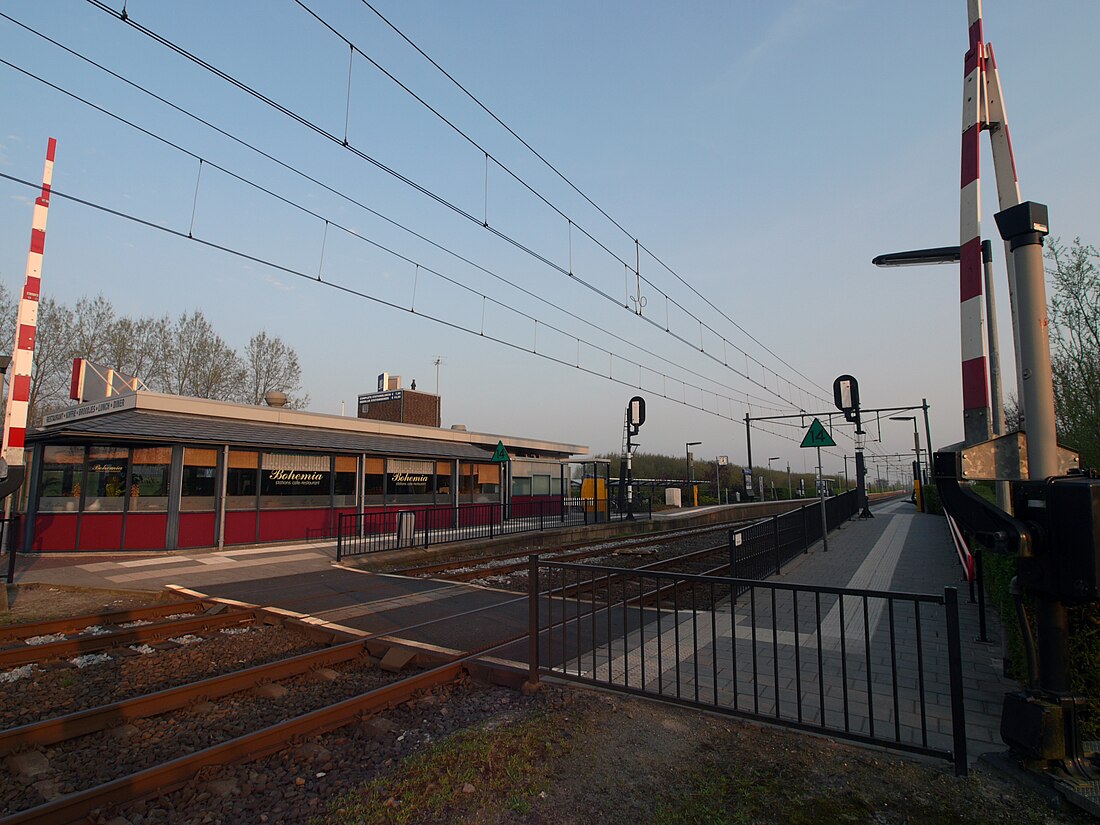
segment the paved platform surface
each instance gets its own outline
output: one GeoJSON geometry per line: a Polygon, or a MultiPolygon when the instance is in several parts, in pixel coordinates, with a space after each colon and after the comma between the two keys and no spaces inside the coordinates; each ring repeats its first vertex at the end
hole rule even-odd
{"type": "MultiPolygon", "coordinates": [[[[255,547],[222,551],[147,555],[78,555],[21,559],[18,582],[49,582],[116,589],[161,589],[169,584],[211,595],[276,607],[363,634],[400,633],[402,639],[442,652],[481,650],[493,643],[522,635],[526,631],[528,604],[524,595],[453,582],[416,579],[349,569],[335,564],[331,542],[255,547]]],[[[1001,677],[1001,630],[992,614],[988,617],[991,644],[979,644],[977,607],[967,601],[966,586],[943,517],[917,514],[911,504],[902,500],[874,506],[875,519],[852,520],[830,535],[829,552],[822,552],[820,543],[785,568],[773,581],[936,594],[947,585],[959,588],[967,728],[971,761],[984,751],[999,750],[999,712],[1003,693],[1014,686],[1001,677]]],[[[726,626],[701,643],[712,648],[714,656],[730,656],[738,645],[751,644],[754,625],[779,626],[785,620],[784,641],[796,640],[815,644],[818,638],[837,640],[840,606],[826,603],[820,632],[805,625],[809,612],[804,608],[798,623],[780,616],[792,606],[779,604],[772,624],[770,605],[754,617],[746,617],[744,603],[726,608],[726,626]]],[[[740,696],[741,701],[791,702],[792,683],[781,679],[778,694],[767,678],[760,678],[755,696],[751,692],[740,696]]],[[[698,681],[699,690],[735,693],[747,690],[729,671],[719,676],[719,684],[711,684],[705,671],[698,681]]],[[[943,650],[934,640],[924,652],[946,681],[943,650]]],[[[884,625],[884,606],[871,604],[868,628],[877,637],[884,625]]],[[[912,621],[897,617],[898,646],[903,646],[912,621]]],[[[933,730],[946,735],[932,705],[927,708],[933,730]]],[[[939,682],[927,686],[942,707],[945,688],[939,682]]],[[[525,645],[515,645],[507,654],[515,659],[525,659],[525,645]]],[[[927,615],[924,626],[935,634],[935,616],[927,615]]],[[[858,680],[867,676],[857,665],[849,679],[858,680]]],[[[757,673],[768,671],[774,663],[766,658],[757,673]]],[[[841,699],[830,695],[827,712],[841,699]]],[[[911,702],[904,711],[910,715],[918,710],[911,702]]],[[[866,715],[881,718],[881,706],[866,715]]],[[[614,662],[615,650],[600,651],[614,662]]],[[[871,662],[872,679],[881,666],[871,662]]]]}
{"type": "MultiPolygon", "coordinates": [[[[694,600],[685,593],[674,610],[668,600],[641,618],[600,609],[597,616],[578,605],[581,621],[551,631],[544,643],[543,664],[578,676],[791,722],[807,722],[837,732],[948,751],[953,750],[949,664],[945,607],[930,600],[823,594],[759,586],[710,610],[685,609],[694,600]]],[[[828,553],[820,542],[766,581],[784,584],[943,596],[945,587],[957,587],[968,760],[987,752],[1005,750],[999,738],[1000,707],[1004,692],[1016,686],[1001,676],[1001,627],[989,616],[988,644],[978,643],[978,605],[968,603],[967,588],[943,517],[919,514],[904,500],[875,507],[875,519],[848,521],[830,535],[828,553]]]]}

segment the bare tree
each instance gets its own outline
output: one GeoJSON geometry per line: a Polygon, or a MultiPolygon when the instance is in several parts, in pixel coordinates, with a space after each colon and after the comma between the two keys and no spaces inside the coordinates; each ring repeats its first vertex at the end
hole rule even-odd
{"type": "Polygon", "coordinates": [[[151,388],[162,388],[165,383],[166,344],[171,338],[172,323],[166,315],[160,318],[148,317],[133,319],[126,317],[118,318],[108,331],[102,354],[105,364],[124,373],[138,378],[151,388]]]}
{"type": "Polygon", "coordinates": [[[1077,237],[1069,247],[1056,238],[1049,238],[1045,255],[1052,265],[1047,270],[1052,287],[1049,311],[1052,367],[1054,376],[1056,415],[1060,441],[1080,451],[1082,466],[1100,468],[1100,265],[1100,252],[1095,246],[1084,244],[1077,237]]]}
{"type": "Polygon", "coordinates": [[[72,348],[70,344],[72,333],[72,317],[68,308],[51,298],[46,298],[39,301],[37,330],[33,360],[28,422],[36,425],[45,414],[66,405],[71,375],[72,348]]]}
{"type": "Polygon", "coordinates": [[[70,314],[68,346],[71,352],[71,357],[82,357],[108,367],[114,367],[114,363],[107,363],[106,351],[110,333],[117,322],[115,310],[111,302],[101,294],[94,298],[82,297],[76,303],[70,314]]]}
{"type": "Polygon", "coordinates": [[[263,330],[252,337],[245,348],[244,359],[246,379],[241,400],[251,404],[262,404],[266,392],[277,391],[287,393],[289,406],[300,409],[308,404],[309,396],[300,394],[300,366],[296,351],[276,336],[270,336],[263,330]]]}
{"type": "Polygon", "coordinates": [[[11,355],[14,344],[14,337],[18,306],[14,296],[5,284],[0,280],[0,353],[11,355]]]}
{"type": "Polygon", "coordinates": [[[168,393],[221,400],[235,400],[240,397],[245,378],[244,368],[239,356],[216,332],[199,310],[182,314],[169,329],[169,338],[164,349],[165,363],[162,388],[168,393]]]}

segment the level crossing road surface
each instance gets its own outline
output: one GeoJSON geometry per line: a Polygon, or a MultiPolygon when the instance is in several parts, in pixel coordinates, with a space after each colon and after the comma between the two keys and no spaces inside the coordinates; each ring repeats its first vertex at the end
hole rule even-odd
{"type": "MultiPolygon", "coordinates": [[[[21,559],[18,581],[133,590],[159,590],[170,585],[212,596],[272,607],[309,617],[309,621],[362,634],[393,634],[415,646],[442,653],[480,651],[495,643],[522,635],[527,629],[528,605],[524,595],[468,584],[371,573],[336,565],[331,541],[290,545],[242,548],[225,551],[146,555],[46,556],[21,559]]],[[[919,515],[908,501],[896,500],[872,507],[876,518],[848,521],[829,537],[829,551],[823,553],[820,541],[769,580],[786,583],[938,594],[947,586],[958,586],[969,757],[973,759],[984,752],[1004,750],[998,734],[1002,694],[1016,686],[1001,675],[1002,633],[995,616],[989,615],[987,644],[978,643],[978,606],[968,602],[966,584],[943,516],[919,515]]],[[[714,645],[744,640],[752,631],[741,604],[726,611],[729,625],[709,642],[714,645]]],[[[823,615],[821,630],[795,631],[802,642],[815,632],[828,639],[840,632],[836,605],[823,615]]],[[[526,664],[526,643],[518,643],[496,656],[526,664]]],[[[774,686],[759,683],[756,698],[765,714],[774,686]]],[[[936,720],[934,707],[929,707],[931,729],[950,734],[950,720],[936,720]]],[[[699,687],[704,693],[715,689],[704,672],[699,687]]],[[[883,620],[872,606],[871,628],[883,620]]],[[[947,692],[942,684],[931,684],[929,690],[947,692]]],[[[623,657],[620,667],[631,667],[629,657],[623,657]]],[[[906,623],[899,622],[898,633],[905,634],[906,623]]],[[[673,632],[667,622],[661,637],[673,632]]],[[[729,690],[731,679],[726,678],[722,690],[729,690]]],[[[898,638],[899,649],[906,645],[903,635],[898,638]]]]}

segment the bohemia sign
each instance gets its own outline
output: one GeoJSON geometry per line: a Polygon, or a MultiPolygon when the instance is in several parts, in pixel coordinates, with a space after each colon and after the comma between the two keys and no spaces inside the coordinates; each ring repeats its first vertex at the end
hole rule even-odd
{"type": "Polygon", "coordinates": [[[277,484],[291,485],[292,484],[311,484],[316,485],[321,483],[324,479],[324,474],[320,472],[301,471],[289,470],[273,470],[269,476],[270,480],[277,484]]]}

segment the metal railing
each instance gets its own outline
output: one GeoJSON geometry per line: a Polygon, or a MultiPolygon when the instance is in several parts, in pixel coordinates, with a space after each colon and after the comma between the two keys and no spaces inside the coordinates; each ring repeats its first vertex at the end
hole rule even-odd
{"type": "MultiPolygon", "coordinates": [[[[728,541],[731,574],[747,579],[759,579],[780,573],[783,565],[788,563],[796,556],[807,551],[810,546],[822,538],[821,502],[814,502],[786,513],[757,521],[747,527],[730,529],[728,541]]],[[[858,503],[855,490],[825,500],[826,527],[830,531],[858,513],[858,503]]]]}
{"type": "MultiPolygon", "coordinates": [[[[560,498],[513,501],[507,504],[493,503],[467,504],[450,507],[432,507],[394,509],[381,508],[340,515],[337,534],[337,560],[347,557],[410,547],[426,547],[437,544],[625,520],[628,516],[607,499],[560,498]]],[[[648,518],[652,515],[650,500],[636,500],[633,512],[635,518],[648,518]]]]}
{"type": "Polygon", "coordinates": [[[967,773],[957,590],[951,587],[936,595],[836,588],[543,561],[532,555],[529,570],[530,680],[549,675],[828,735],[951,760],[958,775],[967,773]]]}

